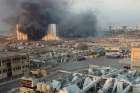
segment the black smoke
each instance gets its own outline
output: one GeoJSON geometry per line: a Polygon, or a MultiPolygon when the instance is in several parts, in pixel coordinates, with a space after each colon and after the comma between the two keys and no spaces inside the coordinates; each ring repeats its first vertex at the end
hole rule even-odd
{"type": "Polygon", "coordinates": [[[48,23],[46,14],[44,12],[44,8],[40,5],[38,3],[30,2],[25,2],[21,3],[21,11],[22,11],[20,15],[19,16],[18,23],[20,27],[20,31],[24,31],[23,32],[28,34],[28,38],[32,40],[38,40],[42,38],[46,33],[47,35],[46,31],[48,23]]]}
{"type": "Polygon", "coordinates": [[[88,10],[84,12],[79,14],[75,14],[71,11],[69,11],[69,8],[71,4],[70,5],[69,0],[27,0],[6,0],[10,7],[11,4],[12,9],[16,4],[16,13],[8,18],[8,24],[10,19],[11,23],[18,24],[16,23],[20,24],[20,30],[28,34],[31,40],[32,39],[37,40],[43,37],[47,32],[47,28],[48,24],[54,23],[57,24],[58,29],[58,33],[60,36],[67,37],[82,37],[95,36],[97,31],[97,20],[94,11],[88,10]]]}
{"type": "Polygon", "coordinates": [[[74,37],[72,36],[77,37],[86,37],[98,35],[95,33],[97,32],[96,25],[97,27],[97,23],[96,16],[91,12],[93,11],[88,11],[84,13],[82,14],[83,15],[79,14],[75,16],[70,16],[68,20],[66,20],[68,21],[64,20],[60,27],[60,34],[63,36],[67,36],[74,37]]]}

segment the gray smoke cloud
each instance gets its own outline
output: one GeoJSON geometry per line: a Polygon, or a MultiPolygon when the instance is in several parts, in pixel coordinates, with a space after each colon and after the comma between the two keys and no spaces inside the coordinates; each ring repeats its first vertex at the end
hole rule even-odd
{"type": "Polygon", "coordinates": [[[58,34],[62,36],[76,36],[80,37],[95,36],[97,31],[97,19],[96,15],[93,10],[89,9],[87,9],[84,11],[79,12],[79,13],[75,11],[73,3],[74,3],[73,0],[0,0],[0,13],[2,13],[0,17],[1,23],[3,23],[3,22],[7,24],[11,27],[15,28],[15,25],[18,23],[22,25],[21,27],[22,31],[32,33],[30,32],[35,31],[35,33],[39,33],[40,31],[40,37],[44,34],[47,28],[47,25],[51,23],[56,23],[58,26],[58,34]]]}

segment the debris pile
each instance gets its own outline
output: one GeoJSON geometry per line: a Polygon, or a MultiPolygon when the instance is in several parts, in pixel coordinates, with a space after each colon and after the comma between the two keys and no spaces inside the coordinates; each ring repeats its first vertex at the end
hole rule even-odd
{"type": "Polygon", "coordinates": [[[59,71],[57,74],[59,74],[57,78],[55,77],[54,79],[53,77],[48,79],[47,77],[42,79],[37,79],[34,84],[34,92],[49,93],[139,93],[140,83],[140,73],[134,70],[123,69],[119,70],[114,68],[108,67],[102,67],[94,66],[90,66],[89,69],[81,72],[71,72],[60,70],[59,71]]]}

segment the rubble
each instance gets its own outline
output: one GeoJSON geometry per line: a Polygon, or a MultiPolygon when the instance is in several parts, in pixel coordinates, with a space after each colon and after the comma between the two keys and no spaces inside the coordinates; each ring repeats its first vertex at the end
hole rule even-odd
{"type": "MultiPolygon", "coordinates": [[[[31,64],[30,68],[32,73],[32,77],[35,78],[43,78],[43,80],[38,80],[38,84],[34,84],[36,85],[33,87],[37,87],[37,91],[41,92],[48,91],[56,91],[56,93],[61,93],[66,92],[70,93],[74,91],[70,89],[73,87],[77,88],[74,90],[81,93],[89,93],[94,91],[96,93],[108,93],[106,92],[112,93],[116,93],[117,91],[122,90],[121,92],[130,84],[131,85],[131,83],[138,84],[136,83],[137,81],[139,85],[139,79],[136,71],[132,71],[124,70],[120,69],[120,70],[113,68],[109,67],[102,67],[94,66],[96,67],[91,67],[85,72],[76,73],[72,73],[62,76],[62,78],[57,78],[58,75],[55,76],[55,78],[50,77],[52,78],[47,79],[48,75],[55,72],[60,69],[59,66],[62,65],[70,63],[75,63],[79,64],[78,68],[82,69],[86,69],[81,67],[84,67],[82,66],[80,67],[80,62],[84,65],[89,61],[95,59],[101,58],[102,59],[107,58],[106,55],[111,52],[109,51],[115,50],[123,56],[122,58],[126,57],[127,58],[130,52],[129,50],[121,49],[121,47],[120,46],[116,46],[114,50],[114,47],[115,46],[110,46],[107,44],[103,44],[107,42],[102,41],[100,42],[95,39],[91,40],[85,39],[74,39],[70,40],[63,40],[58,42],[30,41],[21,41],[11,42],[7,43],[6,48],[5,50],[18,52],[20,53],[25,52],[29,54],[29,56],[31,64]],[[61,86],[61,87],[57,88],[55,87],[59,85],[53,86],[53,81],[59,82],[61,86]],[[123,82],[123,84],[121,87],[121,83],[119,86],[118,82],[123,82]],[[84,44],[81,47],[80,44],[84,44]],[[40,86],[42,87],[40,89],[39,86],[40,86]],[[100,43],[105,42],[102,44],[100,43]],[[86,62],[84,63],[81,62],[86,62]],[[121,88],[123,85],[122,89],[121,88]],[[119,88],[118,90],[116,89],[119,88]]],[[[74,65],[68,67],[69,69],[74,67],[74,65]]],[[[130,92],[133,87],[131,86],[130,90],[130,92]]],[[[114,58],[117,59],[121,59],[119,58],[114,58]]],[[[91,64],[90,62],[87,64],[91,64]]],[[[63,68],[67,68],[67,66],[63,68]]],[[[97,61],[96,64],[98,63],[97,61]]],[[[135,89],[137,88],[136,86],[135,89]]]]}
{"type": "MultiPolygon", "coordinates": [[[[89,69],[91,69],[92,69],[93,73],[89,73],[87,69],[85,74],[85,71],[76,72],[72,72],[61,70],[60,69],[58,73],[61,78],[57,78],[53,79],[54,78],[48,80],[47,78],[41,79],[36,79],[35,81],[38,81],[31,87],[34,87],[34,91],[35,93],[38,91],[45,93],[139,93],[138,91],[138,87],[140,83],[140,81],[134,82],[136,80],[140,78],[140,73],[133,70],[129,70],[123,69],[119,70],[115,68],[108,67],[90,66],[89,69]],[[105,73],[102,71],[103,69],[105,72],[105,73]],[[100,72],[101,74],[98,73],[100,72]],[[36,89],[35,87],[36,85],[36,89]],[[132,78],[134,79],[131,79],[132,78]]],[[[34,92],[30,91],[30,93],[34,92]]],[[[92,70],[88,70],[90,71],[92,70]]],[[[26,80],[25,78],[24,80],[26,80]]],[[[34,80],[32,81],[34,82],[34,80]]]]}

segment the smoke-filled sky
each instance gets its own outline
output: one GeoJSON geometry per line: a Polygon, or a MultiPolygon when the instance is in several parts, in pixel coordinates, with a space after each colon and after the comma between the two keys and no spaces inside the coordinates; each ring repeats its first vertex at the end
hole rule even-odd
{"type": "MultiPolygon", "coordinates": [[[[140,0],[64,0],[65,1],[69,3],[69,4],[66,10],[69,11],[70,11],[75,14],[81,14],[82,12],[91,11],[91,10],[95,12],[93,13],[96,14],[98,23],[98,26],[106,27],[106,26],[114,24],[115,25],[140,25],[140,0]]],[[[18,6],[19,1],[25,1],[23,0],[0,0],[0,28],[4,28],[6,27],[1,24],[3,24],[2,20],[6,18],[6,17],[10,15],[14,15],[18,10],[16,9],[18,6]]],[[[63,0],[53,0],[56,3],[63,0]]],[[[47,0],[35,0],[38,1],[49,1],[47,0]]],[[[60,5],[63,6],[63,5],[64,4],[60,5]]]]}
{"type": "Polygon", "coordinates": [[[92,9],[96,11],[99,19],[98,18],[99,22],[100,23],[104,23],[103,25],[109,24],[124,25],[140,25],[140,0],[73,0],[73,4],[72,9],[76,12],[86,11],[88,9],[92,9]]]}

